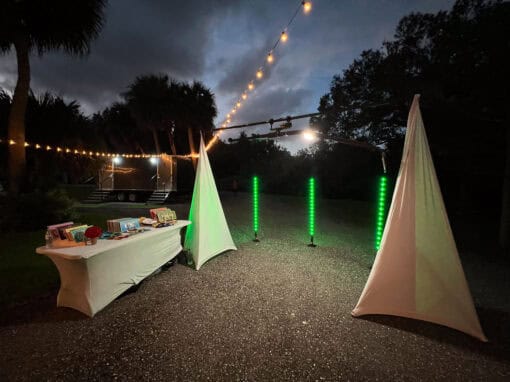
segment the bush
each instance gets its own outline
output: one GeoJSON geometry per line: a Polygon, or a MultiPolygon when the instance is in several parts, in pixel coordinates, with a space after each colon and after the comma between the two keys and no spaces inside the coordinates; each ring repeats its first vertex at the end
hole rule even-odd
{"type": "Polygon", "coordinates": [[[42,229],[48,225],[76,219],[76,214],[73,208],[73,202],[63,190],[53,190],[45,193],[39,192],[21,194],[17,196],[5,196],[0,199],[0,207],[3,212],[0,217],[0,225],[3,230],[21,230],[26,231],[42,229]]]}

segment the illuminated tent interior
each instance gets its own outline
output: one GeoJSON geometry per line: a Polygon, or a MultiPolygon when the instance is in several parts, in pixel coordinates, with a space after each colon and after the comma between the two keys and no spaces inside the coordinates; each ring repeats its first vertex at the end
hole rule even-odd
{"type": "Polygon", "coordinates": [[[383,314],[407,317],[439,324],[464,332],[483,341],[487,341],[480,324],[457,251],[437,179],[419,107],[419,96],[415,95],[408,118],[405,142],[401,165],[382,241],[369,277],[359,300],[352,313],[354,317],[370,314],[383,314]]]}

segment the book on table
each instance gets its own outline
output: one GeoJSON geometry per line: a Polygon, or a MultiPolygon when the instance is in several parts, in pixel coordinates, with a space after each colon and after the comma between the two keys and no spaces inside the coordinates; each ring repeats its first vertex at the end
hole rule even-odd
{"type": "Polygon", "coordinates": [[[121,218],[119,219],[115,219],[107,220],[107,228],[109,232],[125,232],[132,231],[136,230],[140,228],[140,223],[138,218],[121,218]]]}
{"type": "Polygon", "coordinates": [[[83,241],[84,237],[84,233],[88,227],[91,227],[88,225],[78,225],[80,226],[76,226],[65,229],[66,236],[68,240],[79,242],[83,241]]]}
{"type": "Polygon", "coordinates": [[[47,226],[47,230],[49,231],[52,236],[53,240],[66,240],[67,238],[65,231],[65,229],[72,227],[73,227],[74,223],[72,222],[64,222],[66,223],[61,223],[47,226]]]}

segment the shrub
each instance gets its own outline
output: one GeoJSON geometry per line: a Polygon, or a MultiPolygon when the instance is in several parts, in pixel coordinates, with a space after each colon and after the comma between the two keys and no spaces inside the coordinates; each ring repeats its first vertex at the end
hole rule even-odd
{"type": "Polygon", "coordinates": [[[0,225],[3,230],[19,230],[28,231],[32,230],[43,229],[48,225],[70,220],[74,220],[77,217],[73,207],[73,202],[63,190],[53,190],[45,193],[41,192],[36,192],[21,194],[17,196],[5,196],[0,199],[0,205],[2,212],[0,219],[0,225]]]}

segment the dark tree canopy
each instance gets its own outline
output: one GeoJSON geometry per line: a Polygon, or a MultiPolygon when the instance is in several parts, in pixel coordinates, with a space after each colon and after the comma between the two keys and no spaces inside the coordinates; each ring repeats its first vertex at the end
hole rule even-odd
{"type": "Polygon", "coordinates": [[[107,0],[82,0],[78,1],[58,0],[4,0],[1,5],[0,20],[0,50],[9,52],[16,40],[22,37],[27,37],[30,50],[35,49],[40,54],[50,51],[61,49],[68,53],[82,55],[89,52],[89,42],[97,37],[102,27],[104,20],[103,11],[107,0]]]}
{"type": "Polygon", "coordinates": [[[364,140],[376,144],[385,144],[389,151],[393,171],[398,170],[403,137],[409,108],[414,94],[421,94],[421,106],[430,146],[448,209],[463,214],[478,211],[490,211],[494,214],[501,212],[501,235],[508,238],[506,246],[510,246],[510,119],[508,84],[510,80],[510,2],[482,0],[458,0],[450,11],[433,14],[413,13],[401,19],[396,29],[394,40],[383,43],[381,49],[364,51],[341,75],[334,76],[329,93],[321,97],[319,109],[324,115],[318,121],[328,136],[364,140]],[[505,149],[508,153],[505,163],[505,149]]]}
{"type": "Polygon", "coordinates": [[[198,143],[201,132],[207,140],[212,136],[213,121],[217,114],[214,96],[202,83],[196,81],[191,84],[170,79],[167,75],[147,75],[137,77],[123,95],[127,107],[130,111],[131,115],[139,129],[152,135],[155,148],[145,149],[151,152],[155,150],[170,152],[177,154],[189,154],[191,147],[190,134],[192,141],[198,143]]]}

